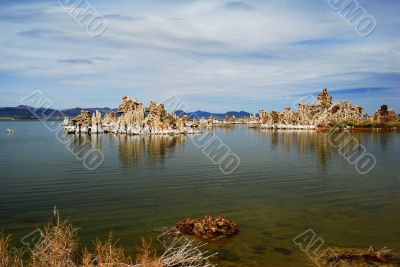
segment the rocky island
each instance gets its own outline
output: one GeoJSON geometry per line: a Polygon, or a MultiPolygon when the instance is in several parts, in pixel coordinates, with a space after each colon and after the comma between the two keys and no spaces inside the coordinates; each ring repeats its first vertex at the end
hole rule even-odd
{"type": "Polygon", "coordinates": [[[64,128],[67,133],[112,133],[138,135],[162,135],[195,134],[200,132],[198,128],[222,127],[240,124],[246,124],[264,129],[319,129],[336,127],[345,128],[400,128],[400,117],[393,109],[389,109],[387,105],[383,105],[373,116],[365,115],[363,107],[352,104],[348,101],[334,103],[326,87],[317,97],[315,103],[310,104],[298,103],[296,112],[289,107],[280,112],[275,111],[267,112],[262,109],[256,114],[245,117],[237,118],[233,115],[227,115],[222,120],[212,116],[208,118],[197,118],[186,115],[178,116],[165,110],[164,105],[151,101],[147,108],[141,103],[136,100],[126,96],[122,98],[122,102],[116,111],[110,111],[102,117],[101,112],[97,110],[92,114],[86,110],[82,110],[80,115],[72,118],[66,117],[63,123],[64,128]]]}
{"type": "MultiPolygon", "coordinates": [[[[258,124],[261,124],[261,128],[294,129],[314,129],[321,128],[342,127],[347,128],[351,127],[360,128],[377,128],[398,127],[400,124],[400,116],[396,114],[394,110],[389,108],[385,105],[372,116],[363,113],[364,107],[353,105],[348,101],[337,103],[332,103],[332,98],[329,94],[326,88],[318,95],[314,104],[308,104],[298,103],[298,111],[293,111],[290,107],[286,108],[281,112],[272,111],[266,113],[262,108],[259,112],[258,124]]],[[[249,120],[255,122],[255,114],[249,120]]]]}
{"type": "Polygon", "coordinates": [[[163,104],[158,104],[153,101],[150,102],[149,107],[145,108],[143,104],[132,98],[124,96],[121,103],[118,108],[118,112],[119,116],[113,111],[108,112],[103,118],[101,113],[97,111],[91,115],[89,111],[82,110],[80,115],[73,118],[65,117],[63,124],[64,128],[67,133],[113,133],[139,135],[164,135],[187,134],[194,134],[199,133],[197,125],[184,116],[180,117],[174,114],[167,113],[163,104]]]}

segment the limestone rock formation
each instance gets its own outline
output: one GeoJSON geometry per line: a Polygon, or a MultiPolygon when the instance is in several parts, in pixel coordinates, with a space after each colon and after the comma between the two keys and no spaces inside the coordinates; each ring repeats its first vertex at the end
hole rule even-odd
{"type": "MultiPolygon", "coordinates": [[[[81,114],[75,117],[70,120],[70,124],[72,124],[75,129],[75,131],[85,133],[89,132],[89,128],[91,125],[91,123],[92,121],[90,112],[86,110],[81,110],[81,114]]],[[[70,133],[71,129],[70,126],[69,126],[68,130],[70,133]]]]}
{"type": "Polygon", "coordinates": [[[306,129],[320,127],[325,127],[331,124],[338,124],[348,122],[350,121],[354,123],[360,122],[364,120],[363,108],[358,106],[352,106],[348,101],[339,103],[332,104],[332,98],[329,94],[327,89],[324,89],[318,96],[314,104],[304,104],[302,103],[298,104],[298,111],[294,111],[290,108],[285,108],[284,111],[280,112],[273,111],[268,113],[263,110],[259,110],[259,115],[264,128],[304,128],[306,129]]]}
{"type": "Polygon", "coordinates": [[[102,122],[102,125],[107,126],[115,126],[117,123],[117,117],[115,112],[113,111],[111,111],[106,114],[105,114],[104,118],[102,122]]]}
{"type": "MultiPolygon", "coordinates": [[[[248,120],[248,123],[252,124],[256,124],[260,123],[260,118],[258,118],[256,114],[252,114],[252,116],[251,114],[248,120]]],[[[264,110],[260,110],[260,117],[263,116],[265,116],[265,112],[264,110]],[[261,114],[262,112],[262,116],[261,114]]]]}
{"type": "MultiPolygon", "coordinates": [[[[144,122],[145,125],[153,129],[163,127],[163,123],[166,118],[166,112],[164,108],[164,105],[162,104],[157,105],[157,103],[153,101],[151,101],[149,106],[146,110],[147,114],[148,114],[144,122]]],[[[172,118],[170,116],[167,121],[172,122],[172,118]]]]}
{"type": "Polygon", "coordinates": [[[233,115],[226,115],[224,119],[224,122],[229,123],[236,123],[236,117],[233,115]]]}
{"type": "Polygon", "coordinates": [[[232,221],[225,219],[221,217],[216,217],[206,216],[202,219],[196,219],[186,218],[179,222],[176,227],[182,234],[192,235],[204,239],[211,239],[219,237],[224,237],[229,236],[234,234],[238,232],[238,227],[236,223],[232,221]]]}
{"type": "Polygon", "coordinates": [[[323,106],[321,107],[329,108],[332,104],[332,98],[329,94],[327,90],[327,88],[325,88],[318,96],[315,104],[318,106],[323,106]]]}
{"type": "Polygon", "coordinates": [[[399,122],[400,120],[400,116],[397,115],[393,109],[388,109],[388,106],[386,105],[382,105],[380,109],[373,115],[372,120],[373,122],[382,123],[395,122],[399,122]]]}
{"type": "Polygon", "coordinates": [[[119,117],[112,111],[106,114],[102,120],[101,112],[97,111],[92,115],[87,111],[82,111],[80,115],[68,121],[65,118],[64,125],[65,130],[69,133],[95,133],[110,132],[124,134],[170,134],[168,135],[179,134],[198,133],[197,124],[189,123],[188,118],[180,118],[174,114],[168,114],[165,109],[163,104],[158,104],[151,100],[149,107],[145,108],[143,104],[132,98],[124,96],[121,103],[118,108],[119,117]]]}
{"type": "Polygon", "coordinates": [[[93,113],[91,123],[91,132],[96,133],[102,132],[101,126],[102,124],[102,119],[101,114],[97,109],[95,113],[93,113]]]}

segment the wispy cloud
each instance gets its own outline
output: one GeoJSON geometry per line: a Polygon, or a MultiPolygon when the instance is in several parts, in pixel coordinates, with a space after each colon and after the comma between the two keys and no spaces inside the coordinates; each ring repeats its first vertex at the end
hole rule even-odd
{"type": "Polygon", "coordinates": [[[144,20],[145,18],[140,16],[136,17],[124,16],[125,15],[113,14],[107,14],[103,16],[103,17],[110,20],[125,21],[133,21],[144,20]]]}
{"type": "Polygon", "coordinates": [[[95,57],[93,58],[83,58],[65,59],[60,59],[57,61],[61,63],[76,64],[86,64],[91,65],[96,63],[97,62],[109,61],[108,60],[107,58],[99,57],[95,57]]]}
{"type": "Polygon", "coordinates": [[[294,45],[314,46],[320,47],[322,46],[326,46],[345,45],[350,43],[353,41],[348,40],[332,38],[327,38],[323,39],[310,39],[297,41],[292,43],[294,45]]]}
{"type": "Polygon", "coordinates": [[[47,38],[52,38],[57,37],[64,36],[64,32],[56,30],[40,29],[35,29],[31,30],[23,31],[17,33],[18,35],[26,37],[36,38],[40,39],[47,38]]]}
{"type": "Polygon", "coordinates": [[[245,10],[247,11],[256,9],[255,6],[252,5],[248,3],[241,1],[232,1],[225,4],[225,8],[233,10],[245,10]]]}

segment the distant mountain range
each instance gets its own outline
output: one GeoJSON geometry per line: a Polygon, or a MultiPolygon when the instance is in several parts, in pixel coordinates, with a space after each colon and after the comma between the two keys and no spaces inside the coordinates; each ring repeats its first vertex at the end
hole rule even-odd
{"type": "MultiPolygon", "coordinates": [[[[93,113],[98,109],[103,115],[111,110],[117,112],[116,108],[112,109],[107,107],[101,108],[82,108],[76,107],[76,108],[60,110],[39,108],[40,109],[35,109],[28,106],[21,105],[16,107],[6,107],[0,108],[0,118],[17,119],[37,119],[36,114],[41,118],[62,119],[66,116],[72,117],[76,116],[80,114],[81,110],[87,110],[93,113]]],[[[179,116],[187,115],[191,118],[200,118],[204,117],[207,118],[211,116],[218,118],[223,118],[227,115],[231,116],[233,115],[237,118],[247,117],[252,114],[244,111],[231,111],[224,113],[212,113],[204,111],[186,112],[180,110],[175,112],[179,116]]]]}
{"type": "Polygon", "coordinates": [[[118,109],[102,108],[78,108],[80,107],[75,108],[62,110],[48,109],[41,108],[37,109],[27,106],[21,105],[16,107],[6,107],[0,108],[0,118],[4,118],[25,119],[37,119],[37,115],[40,118],[62,119],[66,116],[72,117],[80,114],[81,110],[87,110],[92,113],[99,110],[103,115],[109,111],[112,110],[116,112],[118,109]]]}
{"type": "Polygon", "coordinates": [[[223,119],[226,116],[234,116],[237,118],[249,117],[252,114],[244,111],[231,111],[224,113],[212,113],[204,111],[200,111],[200,110],[193,112],[186,112],[179,110],[175,112],[178,116],[188,115],[190,119],[196,118],[198,119],[203,117],[206,118],[213,116],[219,119],[223,119]]]}

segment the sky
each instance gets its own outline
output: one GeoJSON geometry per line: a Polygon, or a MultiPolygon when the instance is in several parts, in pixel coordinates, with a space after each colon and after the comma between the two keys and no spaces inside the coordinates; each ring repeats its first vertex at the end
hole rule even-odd
{"type": "Polygon", "coordinates": [[[376,29],[367,36],[360,36],[351,23],[329,4],[333,0],[231,0],[123,0],[119,1],[93,0],[0,0],[0,106],[18,106],[21,100],[36,90],[40,90],[51,101],[54,108],[60,109],[78,107],[117,107],[124,95],[131,96],[147,105],[150,100],[160,101],[172,96],[178,97],[190,111],[201,110],[213,112],[240,111],[256,112],[261,108],[268,110],[281,110],[285,107],[312,100],[316,93],[327,87],[336,102],[349,100],[354,104],[364,106],[367,113],[373,113],[381,104],[386,104],[400,112],[400,0],[347,0],[356,3],[376,21],[376,29]],[[107,27],[101,34],[94,36],[83,20],[70,12],[64,6],[75,1],[82,2],[80,11],[89,4],[107,27]]]}

